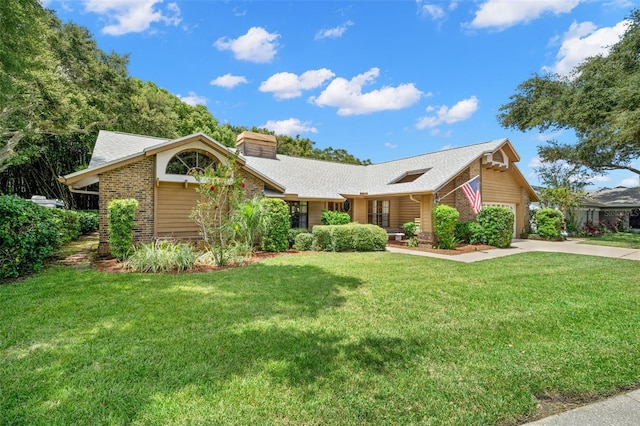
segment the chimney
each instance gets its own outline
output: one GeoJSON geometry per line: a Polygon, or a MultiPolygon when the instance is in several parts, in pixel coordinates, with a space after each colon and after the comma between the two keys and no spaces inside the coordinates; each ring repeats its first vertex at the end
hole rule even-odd
{"type": "Polygon", "coordinates": [[[237,136],[236,145],[237,152],[238,152],[246,156],[250,156],[276,159],[277,141],[275,136],[247,131],[245,131],[237,136]]]}

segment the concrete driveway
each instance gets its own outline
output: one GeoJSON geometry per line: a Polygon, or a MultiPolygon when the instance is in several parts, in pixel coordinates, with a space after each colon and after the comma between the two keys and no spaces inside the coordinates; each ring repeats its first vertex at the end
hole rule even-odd
{"type": "Polygon", "coordinates": [[[389,252],[409,254],[450,260],[469,263],[531,251],[553,252],[579,254],[624,259],[640,261],[640,249],[633,249],[585,244],[580,244],[580,240],[570,240],[559,242],[524,239],[513,239],[511,247],[503,249],[494,249],[474,252],[457,255],[446,255],[389,246],[386,248],[389,252]]]}

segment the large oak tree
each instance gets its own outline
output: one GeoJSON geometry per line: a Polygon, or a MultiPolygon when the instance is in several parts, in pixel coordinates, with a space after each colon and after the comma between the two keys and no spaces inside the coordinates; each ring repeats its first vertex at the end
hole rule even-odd
{"type": "Polygon", "coordinates": [[[590,57],[577,66],[569,76],[547,75],[535,75],[518,86],[517,93],[510,97],[510,102],[501,107],[498,119],[503,127],[524,131],[536,129],[540,131],[571,129],[575,131],[576,143],[561,143],[553,140],[537,149],[542,161],[551,162],[563,160],[570,164],[584,166],[598,173],[614,170],[626,169],[640,175],[640,168],[633,165],[633,161],[640,157],[640,8],[631,12],[628,29],[618,43],[611,47],[609,54],[590,57]]]}

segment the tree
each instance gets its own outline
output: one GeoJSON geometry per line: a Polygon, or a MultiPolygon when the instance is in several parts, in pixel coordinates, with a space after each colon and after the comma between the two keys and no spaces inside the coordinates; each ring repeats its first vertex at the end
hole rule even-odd
{"type": "Polygon", "coordinates": [[[632,165],[632,161],[640,156],[640,61],[640,8],[631,12],[628,28],[621,40],[612,47],[608,56],[597,56],[588,58],[574,69],[568,77],[548,74],[543,76],[535,75],[518,86],[517,93],[510,97],[511,101],[501,107],[498,119],[502,126],[523,131],[537,129],[541,132],[549,130],[574,129],[577,140],[575,144],[561,143],[553,141],[537,149],[542,160],[552,162],[563,160],[572,165],[582,165],[600,174],[610,170],[625,169],[640,175],[640,169],[632,165]]]}
{"type": "Polygon", "coordinates": [[[217,266],[224,266],[229,260],[229,255],[236,238],[236,213],[244,197],[244,185],[236,159],[232,158],[228,164],[219,164],[214,168],[209,168],[202,173],[198,173],[194,175],[200,184],[196,190],[201,196],[201,200],[192,210],[190,218],[196,222],[200,229],[200,233],[217,266]]]}

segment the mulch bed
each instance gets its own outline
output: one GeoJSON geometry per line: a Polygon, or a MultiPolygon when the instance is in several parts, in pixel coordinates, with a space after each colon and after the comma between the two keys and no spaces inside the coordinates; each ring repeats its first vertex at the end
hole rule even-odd
{"type": "MultiPolygon", "coordinates": [[[[74,267],[89,266],[93,269],[98,271],[115,273],[131,272],[124,268],[122,262],[113,258],[102,258],[98,257],[94,247],[90,250],[85,249],[57,261],[65,265],[74,267]]],[[[428,252],[449,255],[456,255],[476,251],[483,251],[492,249],[495,247],[484,245],[479,245],[463,244],[452,250],[436,249],[427,244],[422,244],[418,247],[408,247],[406,241],[398,241],[393,240],[388,242],[388,244],[395,247],[399,247],[410,250],[428,252]]],[[[206,265],[200,264],[189,270],[180,273],[193,273],[208,272],[249,265],[260,261],[264,259],[274,257],[299,253],[299,251],[293,250],[279,253],[265,252],[259,251],[254,253],[254,256],[240,264],[230,265],[221,267],[213,265],[206,265]]]]}
{"type": "Polygon", "coordinates": [[[476,245],[468,244],[462,244],[458,246],[453,250],[447,250],[434,248],[426,244],[422,244],[418,247],[408,247],[406,241],[389,241],[388,245],[410,250],[428,252],[447,255],[457,255],[477,251],[484,251],[496,248],[495,247],[481,244],[476,245]]]}

